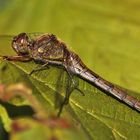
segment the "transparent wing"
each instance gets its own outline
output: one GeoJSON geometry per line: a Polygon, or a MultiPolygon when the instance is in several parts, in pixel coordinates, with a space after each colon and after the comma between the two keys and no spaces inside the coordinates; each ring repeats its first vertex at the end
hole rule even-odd
{"type": "Polygon", "coordinates": [[[2,38],[5,39],[10,39],[14,37],[14,35],[0,35],[1,40],[2,38]]]}
{"type": "Polygon", "coordinates": [[[0,55],[12,55],[14,52],[12,48],[11,47],[11,42],[14,36],[15,35],[0,35],[0,55]]]}
{"type": "MultiPolygon", "coordinates": [[[[0,40],[11,40],[12,42],[13,37],[19,34],[14,35],[16,34],[10,35],[5,35],[7,34],[3,35],[0,35],[0,40]]],[[[27,33],[28,36],[32,39],[33,39],[41,35],[45,34],[47,33],[39,32],[35,32],[33,33],[27,33]]]]}
{"type": "Polygon", "coordinates": [[[26,34],[30,37],[29,38],[33,39],[37,38],[37,37],[42,35],[46,33],[40,32],[35,32],[33,33],[28,33],[26,34]]]}

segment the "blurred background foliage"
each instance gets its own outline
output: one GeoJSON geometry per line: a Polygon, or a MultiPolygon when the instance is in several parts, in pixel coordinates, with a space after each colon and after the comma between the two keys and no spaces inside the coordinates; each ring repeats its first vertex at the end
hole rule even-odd
{"type": "Polygon", "coordinates": [[[127,0],[105,0],[107,1],[101,0],[41,0],[0,0],[0,34],[17,34],[21,32],[46,32],[53,33],[67,43],[67,45],[75,51],[90,68],[108,80],[124,87],[138,91],[140,90],[140,85],[139,87],[140,79],[140,70],[139,72],[140,64],[140,50],[139,46],[140,42],[139,36],[140,32],[140,20],[139,16],[140,12],[140,4],[139,0],[135,0],[131,1],[127,0]]]}
{"type": "MultiPolygon", "coordinates": [[[[67,44],[69,48],[73,50],[79,55],[86,65],[101,76],[110,81],[131,90],[138,92],[140,91],[140,85],[139,87],[140,79],[140,45],[140,16],[140,4],[139,0],[105,0],[56,0],[0,0],[0,34],[13,35],[17,34],[21,32],[35,32],[52,33],[59,37],[67,44]]],[[[120,140],[125,139],[129,139],[132,132],[137,133],[131,136],[131,139],[139,140],[139,135],[137,135],[139,131],[139,124],[140,120],[137,113],[132,111],[129,118],[128,110],[119,115],[119,112],[109,113],[113,110],[109,105],[110,109],[103,111],[105,112],[100,111],[94,116],[94,111],[92,112],[91,106],[89,111],[93,116],[82,116],[80,110],[76,110],[78,115],[80,115],[80,122],[85,117],[92,121],[87,122],[87,120],[84,120],[86,125],[89,123],[88,129],[85,131],[90,133],[97,128],[98,131],[100,130],[104,135],[99,135],[99,132],[95,131],[92,138],[99,139],[116,139],[120,140]],[[101,116],[102,113],[107,116],[101,116]],[[123,122],[123,127],[120,126],[123,122]],[[89,126],[93,124],[95,126],[89,126]],[[118,122],[118,118],[120,119],[118,122]],[[99,128],[103,128],[102,130],[99,128]]],[[[122,111],[125,107],[121,109],[121,105],[118,108],[122,111]]],[[[112,101],[112,102],[116,103],[121,104],[117,101],[112,101]]],[[[82,98],[81,105],[84,101],[84,98],[82,98]]],[[[107,100],[106,103],[111,101],[110,100],[107,100]]],[[[100,99],[99,97],[94,99],[100,99]]],[[[94,108],[96,111],[96,105],[94,108]]]]}

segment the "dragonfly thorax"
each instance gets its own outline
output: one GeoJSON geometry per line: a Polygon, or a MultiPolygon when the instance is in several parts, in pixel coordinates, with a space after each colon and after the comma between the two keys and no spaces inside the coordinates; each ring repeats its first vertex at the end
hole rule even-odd
{"type": "Polygon", "coordinates": [[[56,39],[54,35],[46,34],[41,36],[40,36],[33,41],[35,42],[31,45],[33,45],[32,51],[31,49],[30,54],[34,60],[40,60],[44,61],[51,60],[51,61],[56,60],[60,61],[63,60],[64,54],[64,48],[63,43],[58,41],[57,38],[56,39]]]}

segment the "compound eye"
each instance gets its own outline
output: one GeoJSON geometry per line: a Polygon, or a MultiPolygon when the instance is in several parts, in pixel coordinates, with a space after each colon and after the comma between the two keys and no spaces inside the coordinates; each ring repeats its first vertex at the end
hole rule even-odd
{"type": "Polygon", "coordinates": [[[12,45],[13,49],[16,51],[18,51],[20,47],[20,44],[16,42],[18,41],[13,40],[12,45]]]}
{"type": "Polygon", "coordinates": [[[20,55],[23,55],[28,54],[28,47],[29,39],[26,33],[22,33],[18,35],[13,38],[12,45],[13,49],[20,55]]]}
{"type": "Polygon", "coordinates": [[[18,35],[13,38],[13,42],[22,44],[23,43],[28,41],[28,37],[26,33],[22,33],[18,35]]]}

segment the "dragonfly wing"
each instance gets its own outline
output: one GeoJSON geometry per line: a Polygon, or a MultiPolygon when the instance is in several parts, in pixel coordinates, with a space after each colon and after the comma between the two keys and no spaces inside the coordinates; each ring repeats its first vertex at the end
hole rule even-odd
{"type": "Polygon", "coordinates": [[[40,32],[35,32],[33,33],[27,33],[27,34],[31,40],[32,38],[33,40],[42,35],[46,33],[40,32]]]}

